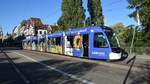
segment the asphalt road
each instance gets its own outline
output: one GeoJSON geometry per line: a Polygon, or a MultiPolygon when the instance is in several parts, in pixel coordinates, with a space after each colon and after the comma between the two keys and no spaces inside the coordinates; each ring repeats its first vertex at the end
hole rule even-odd
{"type": "MultiPolygon", "coordinates": [[[[8,58],[3,54],[5,53],[0,53],[0,84],[25,84],[25,82],[20,78],[18,73],[16,72],[11,63],[9,63],[8,58]]],[[[16,60],[18,58],[12,58],[12,60],[16,60]]]]}
{"type": "Polygon", "coordinates": [[[123,81],[124,81],[126,76],[127,76],[127,80],[124,84],[150,84],[150,67],[149,63],[149,59],[142,58],[137,58],[137,61],[135,61],[135,66],[137,62],[137,66],[139,66],[132,70],[131,69],[131,73],[127,75],[128,69],[129,71],[130,64],[125,64],[126,61],[111,62],[107,62],[99,60],[92,60],[77,58],[64,56],[53,54],[44,53],[32,51],[22,50],[8,50],[10,51],[6,51],[5,50],[6,54],[1,53],[0,56],[0,84],[24,84],[22,83],[29,84],[123,84],[123,81]],[[13,67],[12,63],[8,60],[7,56],[9,56],[15,65],[15,67],[13,67]],[[138,64],[139,60],[142,59],[142,62],[138,64]],[[16,70],[17,67],[18,73],[16,70]],[[143,63],[145,63],[147,64],[143,64],[143,63]],[[9,83],[6,82],[11,82],[9,83]]]}

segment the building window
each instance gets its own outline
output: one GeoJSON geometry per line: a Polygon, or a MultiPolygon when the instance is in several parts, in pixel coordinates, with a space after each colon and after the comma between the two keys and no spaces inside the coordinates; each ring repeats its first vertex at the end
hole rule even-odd
{"type": "Polygon", "coordinates": [[[45,30],[44,32],[45,36],[47,34],[45,30]]]}
{"type": "Polygon", "coordinates": [[[94,36],[94,47],[97,48],[104,48],[108,47],[108,45],[107,40],[106,40],[104,35],[102,34],[104,33],[95,33],[94,36]]]}
{"type": "Polygon", "coordinates": [[[42,34],[42,31],[39,31],[39,34],[42,34]]]}

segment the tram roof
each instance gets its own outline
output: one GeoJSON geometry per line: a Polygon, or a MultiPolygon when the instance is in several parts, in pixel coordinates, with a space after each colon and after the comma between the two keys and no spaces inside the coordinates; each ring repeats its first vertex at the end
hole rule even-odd
{"type": "Polygon", "coordinates": [[[25,39],[21,40],[24,42],[27,40],[25,39]]]}
{"type": "MultiPolygon", "coordinates": [[[[106,29],[110,27],[108,27],[102,26],[104,27],[98,26],[87,26],[89,27],[85,27],[75,28],[69,29],[65,31],[64,30],[65,35],[77,35],[78,33],[83,34],[84,34],[92,32],[104,32],[103,29],[105,30],[106,29]]],[[[48,37],[56,37],[63,36],[63,31],[61,32],[56,32],[49,34],[48,33],[48,37]]]]}
{"type": "Polygon", "coordinates": [[[27,38],[21,41],[28,42],[26,41],[31,41],[31,39],[29,38],[27,38]]]}
{"type": "Polygon", "coordinates": [[[41,35],[37,37],[39,38],[37,39],[41,40],[46,39],[46,35],[41,35]]]}
{"type": "Polygon", "coordinates": [[[37,36],[32,36],[32,40],[37,40],[37,36]]]}
{"type": "Polygon", "coordinates": [[[55,32],[47,35],[49,36],[47,37],[58,37],[63,35],[63,32],[55,32]]]}
{"type": "Polygon", "coordinates": [[[88,27],[84,27],[78,28],[70,29],[66,31],[65,32],[66,35],[75,35],[79,33],[82,34],[93,32],[99,32],[97,31],[102,32],[103,32],[102,27],[98,26],[90,26],[88,27]]]}

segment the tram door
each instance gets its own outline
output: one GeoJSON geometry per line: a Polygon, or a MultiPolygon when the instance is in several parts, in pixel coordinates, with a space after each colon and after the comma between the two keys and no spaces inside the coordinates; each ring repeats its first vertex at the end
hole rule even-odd
{"type": "Polygon", "coordinates": [[[83,37],[83,49],[84,51],[83,56],[87,58],[88,57],[89,49],[88,50],[89,46],[89,35],[88,34],[84,34],[83,37]]]}

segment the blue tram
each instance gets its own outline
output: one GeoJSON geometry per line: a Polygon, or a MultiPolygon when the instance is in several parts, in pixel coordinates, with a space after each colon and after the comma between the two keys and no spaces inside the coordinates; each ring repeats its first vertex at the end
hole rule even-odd
{"type": "Polygon", "coordinates": [[[32,36],[31,39],[31,47],[32,45],[31,50],[37,50],[37,43],[38,39],[37,41],[37,36],[32,36]]]}
{"type": "Polygon", "coordinates": [[[32,39],[29,37],[25,37],[27,38],[22,41],[23,47],[22,45],[23,49],[31,50],[32,47],[31,42],[32,44],[32,39]]]}
{"type": "Polygon", "coordinates": [[[59,54],[63,54],[63,42],[64,44],[63,39],[63,33],[61,32],[55,32],[57,33],[49,34],[48,35],[48,51],[46,52],[58,53],[59,54]]]}
{"type": "Polygon", "coordinates": [[[128,54],[122,49],[120,48],[119,43],[119,42],[116,37],[112,29],[107,27],[93,26],[89,27],[85,27],[76,29],[70,29],[66,31],[62,32],[56,32],[52,34],[49,34],[44,37],[45,36],[37,37],[39,38],[39,42],[36,44],[41,46],[39,51],[43,51],[48,52],[61,54],[68,55],[76,57],[82,57],[96,59],[114,60],[125,58],[127,58],[128,54]]]}
{"type": "Polygon", "coordinates": [[[46,35],[40,35],[42,36],[38,36],[38,41],[37,46],[38,46],[37,50],[42,52],[46,52],[47,50],[47,40],[46,35]]]}

